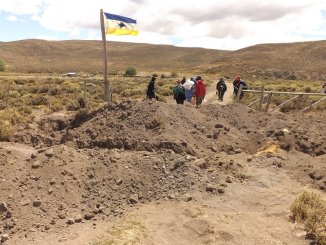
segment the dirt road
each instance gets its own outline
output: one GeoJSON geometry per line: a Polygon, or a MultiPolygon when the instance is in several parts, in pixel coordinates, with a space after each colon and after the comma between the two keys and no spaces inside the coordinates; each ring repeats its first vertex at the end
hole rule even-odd
{"type": "Polygon", "coordinates": [[[233,101],[233,87],[232,83],[228,82],[226,82],[227,88],[227,90],[225,94],[224,95],[224,100],[219,102],[218,97],[216,94],[216,84],[213,84],[207,88],[207,92],[206,97],[204,101],[204,104],[217,104],[224,105],[231,104],[233,101]]]}

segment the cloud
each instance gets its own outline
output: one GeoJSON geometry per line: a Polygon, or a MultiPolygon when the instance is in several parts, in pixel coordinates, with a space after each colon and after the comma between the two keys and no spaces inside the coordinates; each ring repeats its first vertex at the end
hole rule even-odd
{"type": "Polygon", "coordinates": [[[69,38],[80,39],[100,37],[100,9],[113,13],[137,19],[140,31],[140,35],[136,37],[107,37],[111,40],[127,40],[133,42],[143,42],[169,44],[176,44],[180,46],[195,46],[220,49],[226,47],[233,49],[263,42],[277,42],[300,41],[315,39],[324,39],[326,30],[326,4],[324,0],[248,0],[244,1],[238,0],[166,0],[162,1],[148,0],[125,0],[117,3],[116,0],[94,0],[90,1],[82,0],[13,0],[7,1],[1,0],[0,11],[10,14],[19,18],[19,15],[30,15],[32,20],[38,23],[46,29],[53,31],[66,32],[69,38]]]}
{"type": "Polygon", "coordinates": [[[34,14],[38,14],[41,10],[44,0],[23,0],[25,1],[13,0],[8,1],[6,0],[0,0],[1,1],[0,6],[0,11],[2,11],[10,13],[17,15],[23,15],[28,14],[32,15],[34,14]]]}
{"type": "Polygon", "coordinates": [[[17,17],[13,15],[8,15],[10,16],[6,17],[6,20],[14,22],[19,20],[18,19],[17,17]]]}

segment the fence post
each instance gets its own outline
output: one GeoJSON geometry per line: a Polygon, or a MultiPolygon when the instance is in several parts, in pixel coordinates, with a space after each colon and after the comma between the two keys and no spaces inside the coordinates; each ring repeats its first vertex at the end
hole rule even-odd
{"type": "Polygon", "coordinates": [[[267,104],[265,110],[265,112],[269,112],[268,111],[270,104],[273,93],[270,93],[269,98],[268,96],[267,104]]]}
{"type": "Polygon", "coordinates": [[[88,108],[87,93],[87,83],[88,82],[84,81],[84,96],[85,106],[87,110],[88,108]]]}
{"type": "Polygon", "coordinates": [[[237,103],[239,103],[242,90],[243,84],[240,84],[237,95],[236,100],[237,103]]]}
{"type": "Polygon", "coordinates": [[[258,110],[261,111],[262,111],[262,107],[264,98],[264,92],[265,90],[264,85],[262,88],[260,101],[258,110]]]}
{"type": "Polygon", "coordinates": [[[300,110],[301,106],[302,99],[303,95],[299,95],[299,97],[297,99],[296,106],[296,110],[300,110]]]}

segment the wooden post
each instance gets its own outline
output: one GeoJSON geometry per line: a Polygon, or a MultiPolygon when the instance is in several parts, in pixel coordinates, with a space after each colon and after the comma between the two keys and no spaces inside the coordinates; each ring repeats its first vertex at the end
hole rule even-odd
{"type": "Polygon", "coordinates": [[[296,110],[300,110],[301,106],[301,102],[302,102],[303,95],[299,95],[298,99],[297,97],[296,106],[296,110]]]}
{"type": "Polygon", "coordinates": [[[104,18],[103,9],[101,9],[100,12],[101,31],[102,35],[103,47],[103,73],[104,79],[103,77],[104,87],[104,100],[110,103],[112,98],[111,99],[111,94],[110,83],[108,79],[107,59],[106,42],[106,37],[104,25],[104,18]]]}
{"type": "Polygon", "coordinates": [[[88,109],[88,105],[87,94],[87,83],[88,82],[84,81],[84,94],[85,108],[88,109]]]}
{"type": "Polygon", "coordinates": [[[261,96],[258,110],[261,111],[262,111],[262,107],[264,99],[264,93],[265,89],[263,85],[261,92],[261,96]]]}
{"type": "Polygon", "coordinates": [[[237,95],[236,100],[237,103],[239,103],[242,90],[243,84],[240,84],[237,95]]]}
{"type": "MultiPolygon", "coordinates": [[[[259,101],[260,101],[260,98],[257,99],[247,105],[249,107],[250,107],[259,101]]],[[[267,94],[263,96],[265,97],[264,98],[269,95],[267,94]]]]}
{"type": "Polygon", "coordinates": [[[268,111],[270,104],[273,93],[270,93],[269,98],[268,96],[267,104],[265,110],[265,112],[269,112],[268,111]]]}

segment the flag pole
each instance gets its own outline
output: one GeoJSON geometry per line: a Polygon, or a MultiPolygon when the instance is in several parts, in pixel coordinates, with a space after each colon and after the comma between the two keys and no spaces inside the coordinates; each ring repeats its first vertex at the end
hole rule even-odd
{"type": "Polygon", "coordinates": [[[104,100],[110,103],[112,98],[111,97],[110,87],[110,83],[108,79],[108,75],[107,60],[106,41],[106,35],[104,26],[104,22],[103,9],[101,9],[100,12],[101,31],[102,35],[103,47],[103,64],[104,68],[103,73],[104,79],[103,77],[104,87],[104,100]]]}

